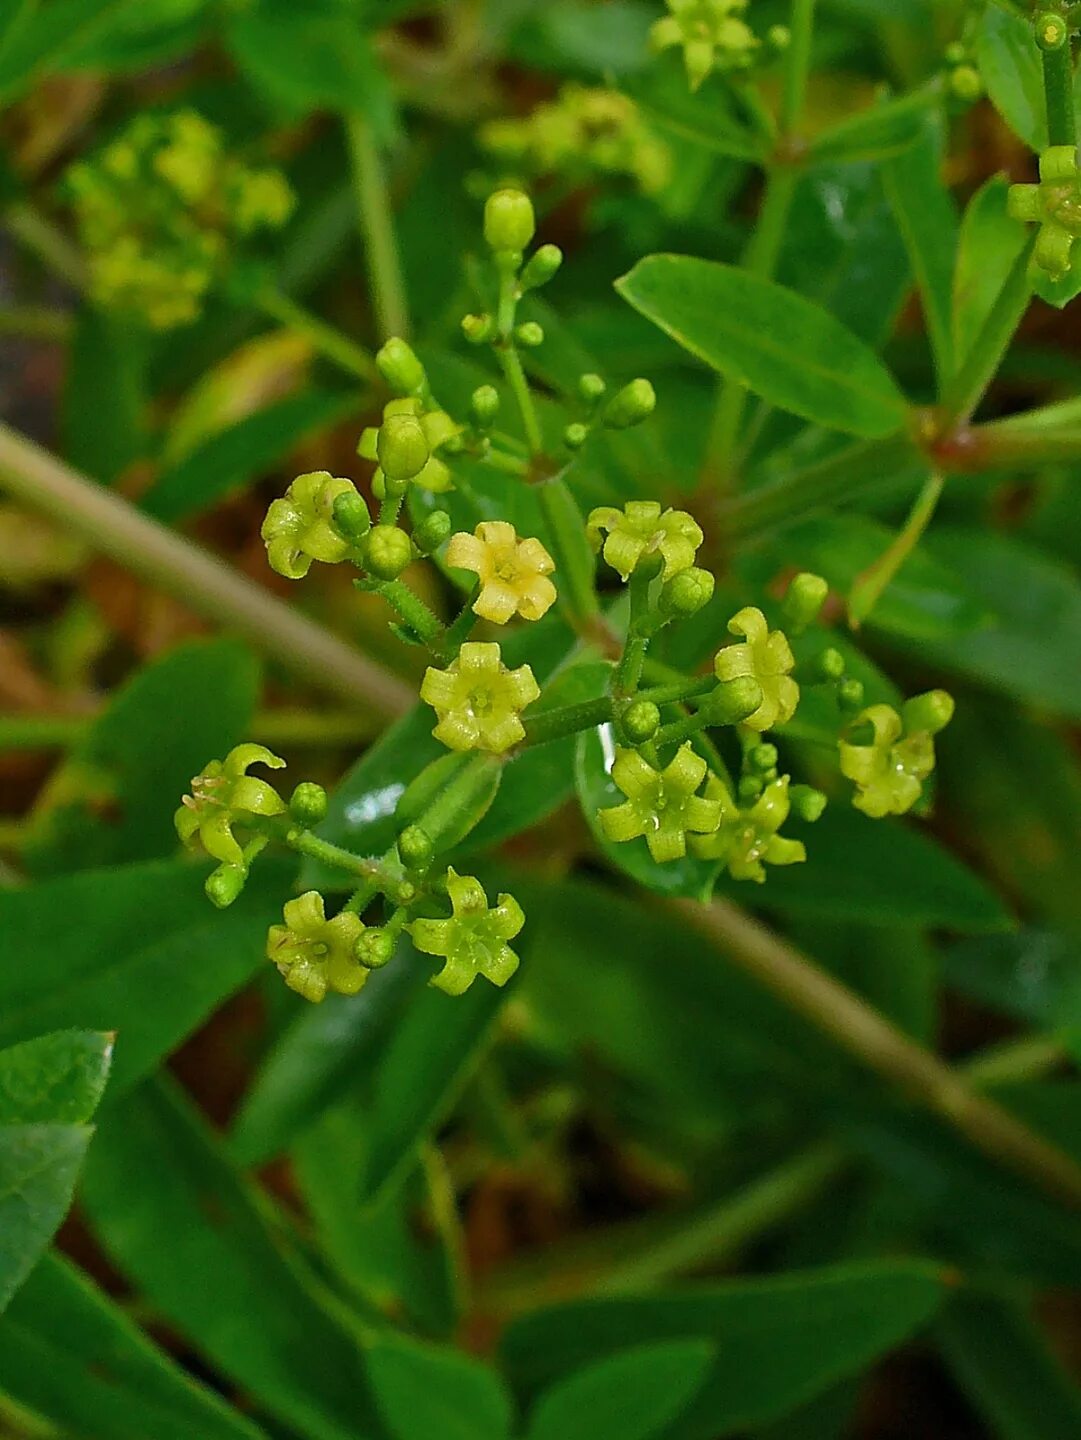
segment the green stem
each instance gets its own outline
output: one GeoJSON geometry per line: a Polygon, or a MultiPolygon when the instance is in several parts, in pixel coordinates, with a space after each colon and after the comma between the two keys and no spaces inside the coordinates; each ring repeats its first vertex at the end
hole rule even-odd
{"type": "Polygon", "coordinates": [[[649,607],[649,590],[654,574],[644,570],[634,570],[631,575],[628,584],[630,605],[626,639],[622,655],[618,663],[612,679],[612,691],[615,696],[625,698],[634,694],[640,682],[650,638],[645,622],[649,607]]]}
{"type": "Polygon", "coordinates": [[[939,407],[939,428],[944,434],[967,422],[979,404],[992,380],[1027,309],[1031,296],[1029,265],[1036,238],[1032,236],[1017,257],[994,304],[961,367],[944,389],[939,407]]]}
{"type": "Polygon", "coordinates": [[[558,475],[546,480],[536,487],[540,508],[546,522],[556,568],[556,581],[563,607],[577,630],[589,632],[599,614],[599,603],[596,595],[594,562],[584,538],[583,520],[578,505],[562,477],[558,475]]]}
{"type": "Polygon", "coordinates": [[[523,478],[529,473],[529,467],[526,461],[517,456],[507,454],[491,447],[483,457],[483,463],[494,469],[523,478]]]}
{"type": "Polygon", "coordinates": [[[666,746],[677,745],[706,727],[709,717],[700,713],[686,715],[679,719],[659,728],[652,740],[658,751],[666,746]]]}
{"type": "Polygon", "coordinates": [[[884,591],[892,581],[923,535],[935,511],[944,487],[944,477],[934,473],[925,483],[916,499],[902,528],[881,556],[853,582],[848,599],[848,611],[851,622],[856,626],[867,619],[884,591]]]}
{"type": "Polygon", "coordinates": [[[393,226],[392,210],[383,162],[370,123],[360,115],[355,113],[346,116],[344,121],[352,165],[354,188],[368,266],[377,326],[383,340],[397,336],[408,338],[410,326],[399,253],[393,226]]]}
{"type": "Polygon", "coordinates": [[[288,604],[234,571],[214,556],[141,513],[120,496],[86,478],[9,427],[0,422],[0,490],[52,518],[155,588],[175,597],[192,610],[240,634],[292,673],[343,699],[381,717],[396,716],[411,707],[415,698],[410,688],[288,604]]]}
{"type": "MultiPolygon", "coordinates": [[[[372,718],[356,713],[282,708],[257,713],[250,728],[252,739],[272,747],[335,747],[361,744],[371,739],[378,729],[372,718]]],[[[102,712],[98,711],[90,714],[68,715],[29,714],[0,715],[0,751],[68,748],[82,741],[102,712]]]]}
{"type": "Polygon", "coordinates": [[[1014,1084],[1042,1076],[1064,1064],[1069,1058],[1066,1048],[1057,1036],[1036,1035],[1008,1041],[985,1050],[962,1066],[969,1080],[983,1088],[1014,1084]]]}
{"type": "Polygon", "coordinates": [[[87,282],[86,266],[80,252],[56,225],[27,203],[20,201],[8,208],[4,216],[5,226],[18,241],[41,260],[58,276],[79,290],[83,290],[87,282]]]}
{"type": "Polygon", "coordinates": [[[70,338],[73,330],[72,318],[68,313],[41,306],[16,306],[0,309],[0,335],[20,338],[62,342],[70,338]]]}
{"type": "Polygon", "coordinates": [[[327,866],[358,877],[363,883],[361,890],[374,886],[374,892],[382,892],[397,901],[403,882],[400,869],[394,862],[393,851],[381,858],[359,856],[340,846],[325,840],[308,830],[291,830],[283,837],[290,848],[327,866]]]}
{"type": "Polygon", "coordinates": [[[510,339],[496,347],[503,372],[520,414],[530,456],[535,458],[543,454],[543,440],[535,405],[517,350],[510,339]]]}
{"type": "Polygon", "coordinates": [[[713,676],[686,679],[643,689],[638,692],[639,699],[651,701],[659,706],[695,699],[710,693],[716,686],[717,682],[713,676]]]}
{"type": "Polygon", "coordinates": [[[1049,146],[1077,146],[1077,134],[1073,87],[1072,47],[1068,38],[1059,49],[1042,49],[1042,65],[1048,135],[1049,146]]]}
{"type": "Polygon", "coordinates": [[[980,461],[980,468],[1012,468],[1019,464],[1037,467],[1047,463],[1081,461],[1081,426],[1042,430],[1035,427],[1028,429],[1025,423],[1028,417],[1023,416],[1014,421],[1003,421],[973,428],[970,434],[974,455],[980,461]]]}
{"type": "Polygon", "coordinates": [[[317,351],[349,373],[381,387],[383,383],[372,356],[340,331],[277,290],[265,290],[256,297],[256,304],[263,313],[286,328],[306,337],[317,351]]]}
{"type": "Polygon", "coordinates": [[[543,712],[528,717],[524,722],[526,734],[523,746],[534,746],[548,743],[611,721],[614,713],[614,702],[608,696],[543,712]]]}
{"type": "Polygon", "coordinates": [[[781,135],[789,139],[798,125],[802,114],[810,68],[815,8],[815,0],[793,0],[790,21],[791,38],[787,52],[779,117],[781,135]]]}
{"type": "Polygon", "coordinates": [[[442,623],[420,597],[400,580],[381,583],[376,590],[395,611],[408,628],[437,656],[442,656],[446,630],[442,623]]]}

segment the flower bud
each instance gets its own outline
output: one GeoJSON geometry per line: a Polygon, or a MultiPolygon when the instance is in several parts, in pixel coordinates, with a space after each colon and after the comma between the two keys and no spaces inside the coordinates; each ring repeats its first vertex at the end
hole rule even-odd
{"type": "Polygon", "coordinates": [[[376,525],[370,532],[366,542],[364,559],[365,567],[378,579],[389,582],[398,578],[412,559],[412,545],[409,536],[402,530],[390,525],[376,525]]]}
{"type": "Polygon", "coordinates": [[[655,410],[656,396],[652,384],[644,378],[638,378],[623,387],[609,402],[604,413],[604,423],[608,428],[621,429],[632,427],[647,418],[655,410]]]}
{"type": "Polygon", "coordinates": [[[553,244],[545,244],[538,248],[522,270],[519,283],[523,292],[541,287],[546,284],[555,276],[563,262],[563,253],[559,247],[553,244]]]}
{"type": "Polygon", "coordinates": [[[1063,16],[1058,13],[1049,11],[1036,15],[1034,22],[1036,42],[1041,51],[1050,52],[1062,49],[1068,40],[1069,28],[1063,16]]]}
{"type": "Polygon", "coordinates": [[[967,53],[965,45],[957,40],[947,45],[943,53],[946,63],[952,66],[956,66],[965,62],[967,53]]]}
{"type": "Polygon", "coordinates": [[[973,102],[979,99],[983,92],[983,82],[979,72],[973,65],[960,65],[951,72],[949,78],[949,86],[952,93],[962,101],[973,102]]]}
{"type": "Polygon", "coordinates": [[[569,449],[577,451],[583,446],[588,438],[589,431],[587,426],[579,422],[575,422],[568,425],[565,429],[563,435],[564,442],[569,449]]]}
{"type": "Polygon", "coordinates": [[[809,683],[836,683],[844,678],[846,663],[842,652],[832,646],[821,651],[807,666],[809,683]]]}
{"type": "Polygon", "coordinates": [[[420,419],[415,415],[393,414],[384,418],[377,437],[377,454],[380,465],[389,480],[398,482],[411,480],[420,473],[430,456],[429,445],[420,419]]]}
{"type": "Polygon", "coordinates": [[[752,768],[759,773],[764,775],[777,767],[779,755],[776,746],[769,743],[761,743],[754,746],[748,753],[748,760],[752,768]]]}
{"type": "Polygon", "coordinates": [[[692,566],[674,576],[662,586],[659,597],[659,605],[662,613],[675,617],[688,618],[703,608],[712,598],[716,582],[712,573],[700,567],[692,566]]]}
{"type": "Polygon", "coordinates": [[[410,825],[403,830],[397,839],[398,853],[403,865],[409,870],[420,871],[426,869],[434,857],[434,845],[429,835],[419,825],[410,825]]]}
{"type": "Polygon", "coordinates": [[[529,348],[535,348],[544,342],[544,330],[538,322],[524,322],[516,327],[514,334],[518,343],[529,348]]]}
{"type": "Polygon", "coordinates": [[[473,420],[478,429],[485,430],[491,427],[497,416],[500,406],[499,392],[492,385],[484,385],[477,388],[471,396],[470,409],[473,420]]]}
{"type": "Polygon", "coordinates": [[[367,535],[371,528],[371,518],[367,504],[362,496],[353,489],[340,495],[333,502],[332,513],[334,527],[345,539],[354,544],[358,543],[367,535]]]}
{"type": "Polygon", "coordinates": [[[700,708],[706,712],[710,724],[718,726],[737,724],[756,712],[762,704],[764,697],[762,687],[753,676],[740,676],[721,682],[704,700],[700,708]]]}
{"type": "Polygon", "coordinates": [[[791,30],[787,25],[775,24],[766,31],[766,39],[769,45],[777,52],[781,52],[787,49],[791,42],[791,30]]]}
{"type": "Polygon", "coordinates": [[[204,888],[207,897],[216,908],[223,909],[231,905],[238,897],[242,891],[248,875],[246,866],[224,863],[216,868],[207,878],[204,888]]]}
{"type": "Polygon", "coordinates": [[[936,734],[948,725],[954,713],[955,705],[952,697],[945,690],[933,690],[907,700],[901,708],[905,729],[908,734],[921,733],[936,734]]]}
{"type": "Polygon", "coordinates": [[[520,190],[505,188],[495,191],[487,200],[484,213],[484,238],[491,250],[498,252],[520,252],[529,244],[535,232],[535,218],[532,204],[528,196],[520,190]]]}
{"type": "Polygon", "coordinates": [[[423,519],[413,530],[412,539],[417,550],[423,555],[430,555],[449,538],[452,528],[452,521],[447,511],[435,510],[423,519]]]}
{"type": "Polygon", "coordinates": [[[745,805],[753,802],[762,794],[765,787],[765,781],[761,776],[750,774],[741,777],[737,786],[737,795],[740,802],[745,805]]]}
{"type": "Polygon", "coordinates": [[[842,710],[852,712],[860,710],[863,706],[865,697],[863,684],[858,680],[850,677],[840,681],[837,687],[837,700],[842,710]]]}
{"type": "Polygon", "coordinates": [[[805,823],[815,823],[821,816],[827,807],[827,798],[824,793],[810,786],[801,784],[792,787],[788,793],[793,813],[805,823]]]}
{"type": "Polygon", "coordinates": [[[659,727],[661,718],[659,708],[651,701],[640,699],[629,706],[621,717],[620,726],[629,744],[638,745],[645,743],[653,737],[659,727]]]}
{"type": "Polygon", "coordinates": [[[425,370],[409,343],[397,337],[392,337],[385,342],[375,357],[376,366],[389,387],[400,395],[419,395],[427,392],[428,382],[425,370]]]}
{"type": "Polygon", "coordinates": [[[393,955],[395,947],[395,938],[384,930],[379,928],[367,928],[357,938],[354,945],[354,955],[357,961],[368,970],[377,969],[387,964],[393,955]]]}
{"type": "Polygon", "coordinates": [[[490,340],[494,332],[493,319],[488,315],[479,316],[472,314],[464,316],[461,322],[461,327],[464,338],[471,344],[481,344],[490,340]]]}
{"type": "Polygon", "coordinates": [[[782,607],[794,633],[800,633],[816,620],[827,598],[829,589],[827,581],[821,576],[808,572],[801,572],[794,577],[787,588],[782,607]]]}
{"type": "Polygon", "coordinates": [[[306,827],[318,825],[326,817],[328,804],[327,791],[320,785],[313,782],[301,782],[295,787],[289,803],[290,813],[297,822],[306,827]]]}
{"type": "Polygon", "coordinates": [[[607,385],[601,376],[594,373],[585,373],[580,376],[578,383],[578,392],[582,400],[590,406],[596,405],[605,396],[607,389],[607,385]]]}

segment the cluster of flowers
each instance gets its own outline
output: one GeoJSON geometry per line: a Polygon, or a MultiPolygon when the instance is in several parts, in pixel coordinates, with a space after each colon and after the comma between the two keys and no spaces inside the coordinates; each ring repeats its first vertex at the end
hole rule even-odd
{"type": "Polygon", "coordinates": [[[274,168],[250,168],[226,153],[221,132],[192,110],[165,115],[140,115],[93,159],[73,165],[64,179],[89,263],[91,292],[98,304],[137,313],[155,329],[167,330],[195,320],[206,293],[230,265],[237,244],[261,229],[279,228],[291,216],[295,198],[284,176],[274,168]]]}
{"type": "Polygon", "coordinates": [[[679,47],[691,88],[696,91],[712,72],[729,73],[747,70],[766,55],[783,51],[790,42],[790,33],[784,25],[774,25],[767,31],[764,44],[742,17],[749,0],[665,0],[669,13],[654,23],[650,33],[650,45],[656,52],[679,47]]]}

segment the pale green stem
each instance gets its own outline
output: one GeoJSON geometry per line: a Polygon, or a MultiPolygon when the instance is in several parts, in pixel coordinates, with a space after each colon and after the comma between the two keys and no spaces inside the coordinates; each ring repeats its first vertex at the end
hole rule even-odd
{"type": "Polygon", "coordinates": [[[345,115],[344,122],[351,160],[358,214],[366,255],[377,328],[383,340],[396,336],[408,339],[410,327],[405,291],[383,160],[369,122],[358,113],[345,115]]]}
{"type": "Polygon", "coordinates": [[[944,487],[944,476],[933,474],[925,483],[916,499],[902,528],[881,556],[853,582],[848,601],[849,618],[856,627],[869,617],[882,594],[893,580],[922,537],[935,511],[944,487]]]}
{"type": "Polygon", "coordinates": [[[82,255],[61,230],[27,203],[20,201],[11,206],[4,215],[4,225],[18,241],[47,265],[54,273],[77,289],[84,289],[87,281],[86,267],[82,255]]]}
{"type": "Polygon", "coordinates": [[[781,135],[790,138],[801,118],[810,70],[815,8],[815,0],[793,0],[790,21],[791,40],[787,52],[779,119],[781,135]]]}
{"type": "Polygon", "coordinates": [[[410,707],[414,697],[410,688],[285,602],[230,569],[219,559],[140,512],[120,496],[91,481],[6,425],[0,424],[0,490],[52,518],[133,573],[213,621],[235,631],[294,674],[324,690],[383,717],[396,716],[410,707]]]}
{"type": "Polygon", "coordinates": [[[305,336],[317,351],[351,374],[380,386],[383,383],[372,356],[340,331],[277,290],[265,290],[257,296],[256,303],[262,312],[286,328],[305,336]]]}
{"type": "Polygon", "coordinates": [[[532,395],[517,351],[512,340],[508,339],[497,351],[504,374],[519,411],[522,421],[530,456],[537,457],[543,453],[543,439],[532,395]]]}
{"type": "MultiPolygon", "coordinates": [[[[333,712],[283,708],[258,712],[252,720],[250,732],[253,739],[270,747],[341,747],[359,745],[371,739],[379,727],[374,717],[352,712],[333,712]]],[[[0,714],[0,751],[64,749],[80,743],[89,732],[101,711],[88,714],[68,715],[36,714],[0,714]]]]}

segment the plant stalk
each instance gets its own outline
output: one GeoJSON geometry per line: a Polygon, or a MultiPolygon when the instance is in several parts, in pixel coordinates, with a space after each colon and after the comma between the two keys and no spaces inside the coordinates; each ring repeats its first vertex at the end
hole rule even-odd
{"type": "Polygon", "coordinates": [[[407,339],[410,331],[409,315],[384,166],[370,123],[360,114],[346,115],[344,122],[351,160],[359,221],[364,242],[377,328],[383,340],[396,336],[407,339]]]}

